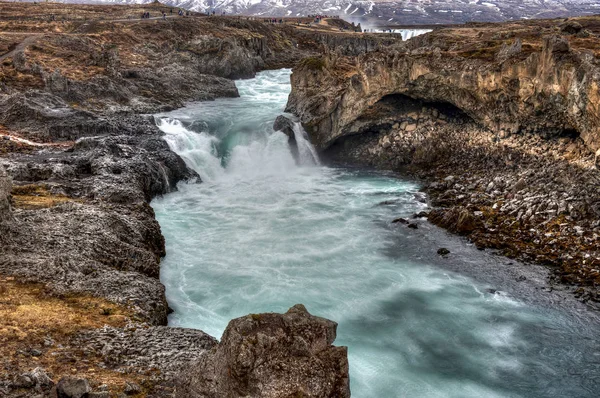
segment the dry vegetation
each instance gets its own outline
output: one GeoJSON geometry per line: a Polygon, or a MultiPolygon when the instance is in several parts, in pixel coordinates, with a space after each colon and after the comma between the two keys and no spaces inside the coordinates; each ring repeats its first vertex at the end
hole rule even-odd
{"type": "Polygon", "coordinates": [[[93,385],[106,384],[112,392],[122,391],[126,381],[137,380],[135,375],[127,375],[96,366],[103,360],[90,353],[71,346],[73,337],[82,330],[97,328],[107,325],[118,327],[124,327],[132,314],[127,310],[103,299],[80,295],[67,295],[59,297],[49,294],[42,284],[19,283],[10,277],[0,277],[0,354],[2,370],[17,370],[22,371],[31,370],[37,367],[43,367],[56,382],[63,376],[75,374],[79,377],[87,377],[93,385]]]}
{"type": "Polygon", "coordinates": [[[521,59],[525,59],[532,53],[540,51],[543,45],[544,37],[555,34],[561,34],[561,25],[570,21],[581,25],[586,34],[580,35],[564,35],[573,50],[590,50],[596,57],[600,57],[600,39],[596,36],[600,34],[600,16],[589,17],[545,20],[533,20],[514,23],[495,24],[477,23],[469,24],[454,28],[450,27],[438,30],[435,34],[437,40],[441,45],[443,51],[447,51],[468,59],[479,59],[486,62],[493,60],[503,45],[512,45],[518,38],[522,44],[522,50],[518,56],[521,59]]]}
{"type": "Polygon", "coordinates": [[[75,200],[63,195],[52,194],[45,185],[25,185],[23,186],[14,186],[12,190],[12,205],[16,208],[31,210],[47,208],[55,206],[63,203],[70,202],[75,200]]]}

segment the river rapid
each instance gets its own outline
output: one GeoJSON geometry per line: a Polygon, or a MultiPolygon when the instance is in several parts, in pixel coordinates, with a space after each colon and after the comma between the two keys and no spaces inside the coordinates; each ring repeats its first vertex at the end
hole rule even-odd
{"type": "Polygon", "coordinates": [[[427,207],[417,182],[386,173],[322,166],[299,125],[296,132],[300,155],[295,161],[284,133],[272,131],[273,120],[283,111],[290,89],[289,70],[261,72],[256,78],[236,82],[241,97],[192,104],[168,114],[156,115],[157,124],[166,134],[167,143],[201,176],[202,184],[180,184],[178,191],[151,202],[166,239],[167,255],[162,263],[161,276],[171,308],[170,325],[197,328],[219,338],[230,319],[251,313],[284,312],[295,303],[303,303],[311,313],[339,322],[336,345],[348,345],[353,397],[597,397],[600,390],[600,323],[595,315],[567,295],[549,291],[545,284],[546,270],[523,266],[479,250],[423,221],[417,231],[390,222],[396,217],[409,217],[427,207]],[[436,254],[438,248],[447,247],[452,253],[445,259],[436,254]]]}

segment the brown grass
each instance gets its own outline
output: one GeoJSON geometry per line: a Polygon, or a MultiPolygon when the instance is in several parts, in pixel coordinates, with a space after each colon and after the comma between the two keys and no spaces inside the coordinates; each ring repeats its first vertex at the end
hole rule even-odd
{"type": "Polygon", "coordinates": [[[104,326],[123,327],[133,315],[129,310],[102,299],[83,295],[53,296],[42,284],[19,283],[12,277],[0,277],[0,357],[5,368],[25,372],[39,366],[43,367],[56,383],[62,376],[71,375],[88,378],[92,385],[107,384],[113,394],[122,391],[126,380],[137,381],[135,377],[100,368],[97,363],[102,359],[71,345],[71,339],[80,331],[104,326]],[[35,357],[30,355],[32,348],[42,352],[41,356],[35,357]],[[44,344],[45,341],[52,341],[51,345],[44,344]]]}
{"type": "Polygon", "coordinates": [[[56,195],[51,193],[46,186],[31,184],[32,185],[13,186],[12,193],[12,204],[15,208],[19,208],[28,210],[48,208],[56,206],[67,202],[80,201],[75,199],[70,198],[64,195],[56,195]]]}

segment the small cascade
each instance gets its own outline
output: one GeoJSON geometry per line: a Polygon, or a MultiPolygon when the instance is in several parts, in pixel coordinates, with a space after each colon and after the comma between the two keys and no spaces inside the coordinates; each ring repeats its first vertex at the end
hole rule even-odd
{"type": "Polygon", "coordinates": [[[198,173],[203,181],[209,181],[214,179],[223,174],[223,170],[220,159],[216,155],[216,147],[218,139],[205,133],[197,133],[185,128],[181,121],[170,117],[155,117],[156,124],[165,134],[164,139],[172,150],[181,156],[186,163],[188,167],[192,169],[198,173]]]}
{"type": "Polygon", "coordinates": [[[415,37],[421,35],[428,33],[432,31],[431,29],[410,29],[408,30],[400,30],[399,32],[402,36],[402,41],[406,41],[415,37]]]}
{"type": "Polygon", "coordinates": [[[315,148],[310,142],[307,134],[300,122],[294,122],[293,130],[298,150],[299,160],[300,165],[309,165],[311,166],[320,165],[319,157],[315,148]]]}
{"type": "Polygon", "coordinates": [[[167,192],[169,192],[171,191],[171,187],[169,179],[165,168],[163,164],[161,163],[159,163],[159,167],[164,181],[167,188],[167,192]]]}
{"type": "Polygon", "coordinates": [[[286,174],[302,167],[321,165],[316,150],[309,140],[306,132],[299,122],[295,122],[293,127],[295,142],[298,154],[295,160],[288,138],[283,133],[275,132],[269,124],[262,123],[251,129],[246,128],[232,130],[227,128],[225,132],[214,131],[210,132],[196,132],[185,126],[182,121],[172,117],[155,117],[156,124],[165,134],[164,138],[172,150],[180,155],[189,167],[198,173],[203,181],[215,181],[225,178],[239,178],[246,179],[258,176],[286,174]]]}

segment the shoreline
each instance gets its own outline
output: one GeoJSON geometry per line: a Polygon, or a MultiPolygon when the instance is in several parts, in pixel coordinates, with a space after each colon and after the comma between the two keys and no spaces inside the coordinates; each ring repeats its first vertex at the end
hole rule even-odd
{"type": "MultiPolygon", "coordinates": [[[[589,268],[590,274],[582,274],[579,260],[589,252],[580,249],[573,242],[583,241],[588,237],[593,238],[594,219],[587,221],[584,216],[577,221],[561,218],[561,224],[542,222],[549,216],[543,212],[531,213],[531,221],[524,219],[509,231],[506,226],[513,226],[526,212],[504,215],[502,211],[514,202],[509,211],[513,211],[525,202],[515,199],[515,185],[524,198],[549,198],[548,208],[553,203],[542,183],[549,183],[545,180],[521,182],[526,175],[542,173],[555,162],[542,155],[539,159],[535,158],[529,167],[514,169],[486,165],[490,158],[490,153],[500,154],[496,162],[506,156],[515,158],[514,152],[508,150],[503,156],[500,148],[507,148],[514,145],[523,147],[530,137],[512,137],[498,143],[498,149],[492,149],[487,143],[483,146],[465,150],[464,137],[456,138],[466,131],[471,131],[476,141],[483,137],[485,142],[489,139],[493,140],[494,135],[476,126],[456,126],[449,130],[446,124],[437,125],[439,132],[432,133],[417,129],[415,135],[428,136],[425,144],[418,142],[427,148],[425,158],[415,159],[407,165],[403,160],[410,156],[405,149],[400,149],[396,157],[382,156],[386,151],[385,146],[394,140],[394,133],[385,129],[373,137],[349,136],[348,143],[328,149],[324,155],[333,159],[333,164],[384,171],[413,179],[422,185],[421,191],[427,194],[430,209],[402,222],[407,224],[424,219],[452,234],[468,239],[478,250],[490,250],[509,260],[513,259],[524,265],[540,266],[548,270],[547,288],[567,291],[593,311],[600,311],[600,295],[595,281],[597,274],[593,262],[589,268]],[[553,256],[557,249],[552,238],[562,236],[561,256],[553,256]],[[445,149],[435,144],[445,134],[445,149]],[[452,151],[464,151],[463,156],[447,155],[452,151]],[[493,182],[497,185],[491,196],[493,188],[487,189],[493,182]],[[494,167],[503,172],[497,174],[491,171],[494,167]],[[543,223],[537,226],[529,222],[543,223]]],[[[584,162],[592,176],[580,178],[589,183],[595,180],[594,157],[580,143],[574,147],[582,151],[584,162]]],[[[559,145],[550,151],[561,152],[559,145]]],[[[574,185],[583,182],[572,180],[574,185]]],[[[583,169],[577,175],[587,172],[583,169]]]]}
{"type": "MultiPolygon", "coordinates": [[[[185,102],[238,96],[233,78],[251,77],[259,70],[294,66],[299,59],[323,50],[315,43],[326,42],[352,50],[356,40],[334,32],[311,31],[230,18],[172,18],[168,24],[105,20],[93,21],[97,13],[163,9],[163,4],[135,6],[71,6],[54,9],[58,13],[76,12],[74,21],[28,20],[24,27],[5,20],[3,28],[59,29],[51,34],[27,35],[21,45],[12,45],[24,35],[0,35],[0,45],[7,49],[0,71],[5,80],[0,89],[0,290],[34,298],[26,314],[32,322],[20,323],[10,318],[8,344],[0,349],[7,365],[0,373],[0,392],[16,397],[29,397],[33,391],[44,396],[79,386],[96,398],[126,394],[161,397],[177,394],[177,384],[189,379],[188,369],[209,351],[240,350],[233,342],[220,342],[199,330],[166,327],[169,308],[159,278],[160,258],[165,255],[164,239],[149,203],[153,197],[172,191],[179,181],[199,178],[162,139],[163,134],[146,115],[182,106],[185,102]],[[41,312],[54,321],[44,324],[32,314],[41,312]],[[18,340],[23,333],[32,338],[18,340]]],[[[316,346],[310,355],[332,355],[323,376],[336,379],[344,397],[344,363],[347,359],[343,347],[333,347],[333,338],[318,342],[318,336],[306,336],[307,342],[316,346]]],[[[281,319],[310,324],[323,323],[304,309],[294,310],[295,315],[270,314],[247,331],[266,330],[281,319]]],[[[289,366],[296,356],[281,346],[275,366],[289,366]]],[[[0,311],[12,315],[19,305],[17,300],[0,305],[0,311]]],[[[233,378],[224,375],[221,386],[239,382],[250,374],[233,378]]],[[[307,379],[296,379],[290,385],[307,386],[307,379]]],[[[328,336],[335,338],[333,323],[326,325],[328,336]]],[[[231,321],[232,332],[245,320],[231,321]]],[[[295,337],[291,335],[272,335],[275,340],[295,337]]],[[[379,43],[378,39],[364,39],[365,43],[379,43]]],[[[273,357],[267,352],[258,352],[258,356],[273,357]]],[[[234,358],[229,358],[230,366],[237,366],[234,358]]]]}
{"type": "MultiPolygon", "coordinates": [[[[447,212],[452,214],[460,205],[441,206],[437,204],[441,202],[447,192],[443,187],[444,179],[448,177],[449,173],[436,173],[429,169],[423,170],[416,166],[405,167],[396,170],[371,163],[362,163],[353,161],[331,160],[324,166],[360,171],[393,177],[400,180],[418,183],[421,187],[419,191],[425,194],[427,199],[427,208],[421,212],[405,217],[387,220],[391,228],[402,229],[408,234],[422,235],[420,229],[407,228],[409,224],[415,225],[419,228],[425,225],[428,231],[439,229],[434,234],[452,243],[453,240],[465,242],[467,246],[471,246],[474,253],[481,252],[488,256],[504,259],[503,263],[510,265],[510,269],[490,269],[483,271],[476,277],[470,274],[467,265],[458,265],[447,268],[452,271],[485,283],[492,281],[501,285],[496,277],[502,275],[506,276],[506,282],[515,280],[527,286],[529,278],[519,280],[519,274],[528,274],[537,275],[534,288],[549,293],[542,304],[546,305],[553,302],[551,298],[553,293],[563,301],[574,304],[587,311],[596,320],[600,320],[600,301],[592,290],[587,297],[577,292],[582,286],[560,282],[560,270],[555,266],[532,260],[525,254],[507,255],[506,251],[478,237],[477,233],[485,233],[485,229],[479,227],[471,231],[458,231],[455,224],[444,224],[441,220],[447,212]],[[432,215],[437,218],[430,221],[432,215]]],[[[437,254],[429,258],[447,258],[453,256],[451,252],[446,255],[437,254]]],[[[466,176],[458,173],[450,173],[459,181],[466,176]]],[[[446,247],[442,246],[431,248],[433,252],[446,247]]],[[[445,269],[446,265],[442,262],[439,269],[445,269]]],[[[535,299],[528,298],[531,302],[536,303],[535,299]]],[[[569,304],[562,310],[566,311],[569,304]]]]}

